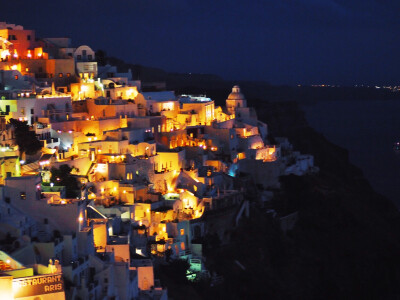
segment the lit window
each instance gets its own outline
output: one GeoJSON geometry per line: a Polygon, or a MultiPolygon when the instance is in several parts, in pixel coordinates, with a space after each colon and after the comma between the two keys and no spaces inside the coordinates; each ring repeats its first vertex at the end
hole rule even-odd
{"type": "Polygon", "coordinates": [[[18,78],[18,75],[16,75],[14,76],[15,80],[18,80],[19,76],[18,78]]]}
{"type": "Polygon", "coordinates": [[[184,235],[184,229],[180,229],[180,235],[184,235]]]}
{"type": "Polygon", "coordinates": [[[59,73],[58,77],[59,75],[59,78],[62,78],[63,77],[63,73],[59,73]]]}
{"type": "Polygon", "coordinates": [[[71,76],[71,73],[67,73],[66,76],[69,77],[71,76]]]}
{"type": "Polygon", "coordinates": [[[25,192],[21,192],[20,194],[20,198],[23,200],[26,200],[26,193],[25,192]]]}
{"type": "Polygon", "coordinates": [[[181,250],[184,251],[185,249],[185,243],[183,242],[181,242],[181,250]]]}

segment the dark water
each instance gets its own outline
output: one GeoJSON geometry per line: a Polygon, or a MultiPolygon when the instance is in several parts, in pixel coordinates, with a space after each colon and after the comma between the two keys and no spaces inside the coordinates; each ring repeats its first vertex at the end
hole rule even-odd
{"type": "Polygon", "coordinates": [[[388,197],[400,208],[400,151],[393,151],[393,143],[400,140],[400,100],[394,101],[325,101],[312,105],[302,106],[310,125],[332,142],[349,150],[350,159],[352,163],[359,167],[363,170],[365,176],[377,192],[388,197]]]}

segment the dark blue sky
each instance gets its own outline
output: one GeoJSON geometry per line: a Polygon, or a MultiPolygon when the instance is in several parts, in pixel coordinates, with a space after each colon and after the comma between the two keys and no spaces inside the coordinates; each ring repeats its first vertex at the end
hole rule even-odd
{"type": "Polygon", "coordinates": [[[72,38],[74,45],[86,44],[95,49],[103,49],[110,55],[119,57],[129,62],[162,68],[168,71],[207,73],[217,74],[227,79],[240,79],[263,80],[276,84],[316,84],[320,83],[341,84],[400,84],[400,1],[378,0],[251,0],[244,1],[202,0],[130,0],[108,1],[99,0],[41,1],[29,1],[17,0],[2,6],[0,10],[0,20],[19,24],[36,31],[38,36],[45,37],[67,36],[72,38]]]}

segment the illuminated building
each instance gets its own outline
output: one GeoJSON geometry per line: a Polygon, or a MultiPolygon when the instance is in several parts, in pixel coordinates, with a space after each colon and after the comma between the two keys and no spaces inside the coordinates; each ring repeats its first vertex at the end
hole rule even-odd
{"type": "MultiPolygon", "coordinates": [[[[15,58],[14,54],[17,53],[17,56],[28,56],[28,49],[35,48],[36,44],[36,38],[34,30],[27,30],[23,28],[23,26],[12,24],[8,24],[4,22],[0,22],[0,37],[10,42],[9,48],[10,52],[10,57],[7,59],[11,59],[11,56],[15,58]]],[[[5,58],[3,54],[1,54],[1,58],[5,58]]]]}
{"type": "Polygon", "coordinates": [[[183,95],[179,100],[181,107],[180,112],[178,116],[178,122],[186,124],[188,126],[206,125],[210,125],[215,118],[214,111],[214,102],[209,98],[201,96],[197,97],[195,96],[189,96],[183,95]]]}
{"type": "Polygon", "coordinates": [[[20,299],[33,300],[37,299],[50,300],[50,299],[61,300],[65,300],[64,284],[62,268],[58,260],[51,260],[48,266],[37,264],[30,266],[23,265],[4,252],[0,251],[0,286],[1,298],[5,300],[20,299]]]}
{"type": "Polygon", "coordinates": [[[226,107],[216,107],[213,99],[203,96],[175,95],[175,91],[141,92],[141,81],[132,81],[132,72],[118,73],[117,68],[109,65],[97,68],[93,50],[85,45],[73,49],[68,38],[48,38],[33,42],[28,39],[28,35],[34,36],[34,31],[26,31],[16,25],[1,35],[5,23],[0,23],[1,84],[5,86],[0,102],[1,122],[0,183],[1,209],[8,212],[1,216],[0,235],[12,234],[22,244],[14,253],[19,260],[33,258],[33,245],[43,261],[57,256],[63,268],[63,277],[73,295],[82,299],[122,298],[166,299],[167,295],[154,278],[153,266],[150,257],[184,259],[190,263],[189,277],[193,279],[200,274],[207,275],[202,259],[202,244],[194,242],[210,232],[223,236],[230,228],[213,226],[214,221],[221,216],[232,221],[229,226],[235,226],[243,215],[249,216],[249,202],[247,198],[251,186],[257,185],[260,189],[279,188],[279,176],[286,174],[302,175],[314,171],[313,158],[293,151],[287,141],[278,138],[276,146],[269,142],[267,124],[258,120],[254,109],[247,107],[247,102],[239,87],[234,86],[226,101],[226,107]],[[35,132],[43,146],[41,152],[19,159],[13,128],[4,124],[11,118],[26,121],[35,132]],[[70,176],[78,181],[77,198],[66,198],[68,187],[51,178],[51,168],[61,168],[64,164],[72,169],[70,176]],[[29,76],[52,84],[32,85],[29,76]],[[22,239],[24,235],[36,238],[34,242],[22,239]],[[79,78],[72,78],[76,67],[79,78]],[[24,36],[26,41],[17,43],[24,36]]]}
{"type": "Polygon", "coordinates": [[[29,93],[19,93],[15,99],[3,99],[0,103],[0,108],[7,121],[11,118],[26,122],[31,125],[38,121],[47,124],[53,121],[59,121],[66,120],[72,114],[71,103],[71,98],[66,95],[49,95],[43,96],[37,95],[33,95],[29,93]]]}
{"type": "Polygon", "coordinates": [[[83,45],[74,50],[73,55],[76,61],[76,65],[79,77],[86,80],[89,79],[93,79],[97,77],[97,63],[95,60],[95,53],[89,46],[83,45]]]}
{"type": "Polygon", "coordinates": [[[235,85],[232,89],[232,91],[229,95],[226,101],[226,106],[229,114],[235,114],[238,109],[247,107],[247,102],[244,96],[241,92],[239,86],[235,85]]]}

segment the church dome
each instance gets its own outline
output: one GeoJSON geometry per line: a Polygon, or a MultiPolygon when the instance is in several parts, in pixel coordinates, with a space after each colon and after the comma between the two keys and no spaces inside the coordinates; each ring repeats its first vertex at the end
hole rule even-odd
{"type": "Polygon", "coordinates": [[[245,99],[244,95],[240,92],[240,87],[237,85],[236,85],[232,88],[232,92],[229,95],[227,100],[245,100],[245,99]]]}

